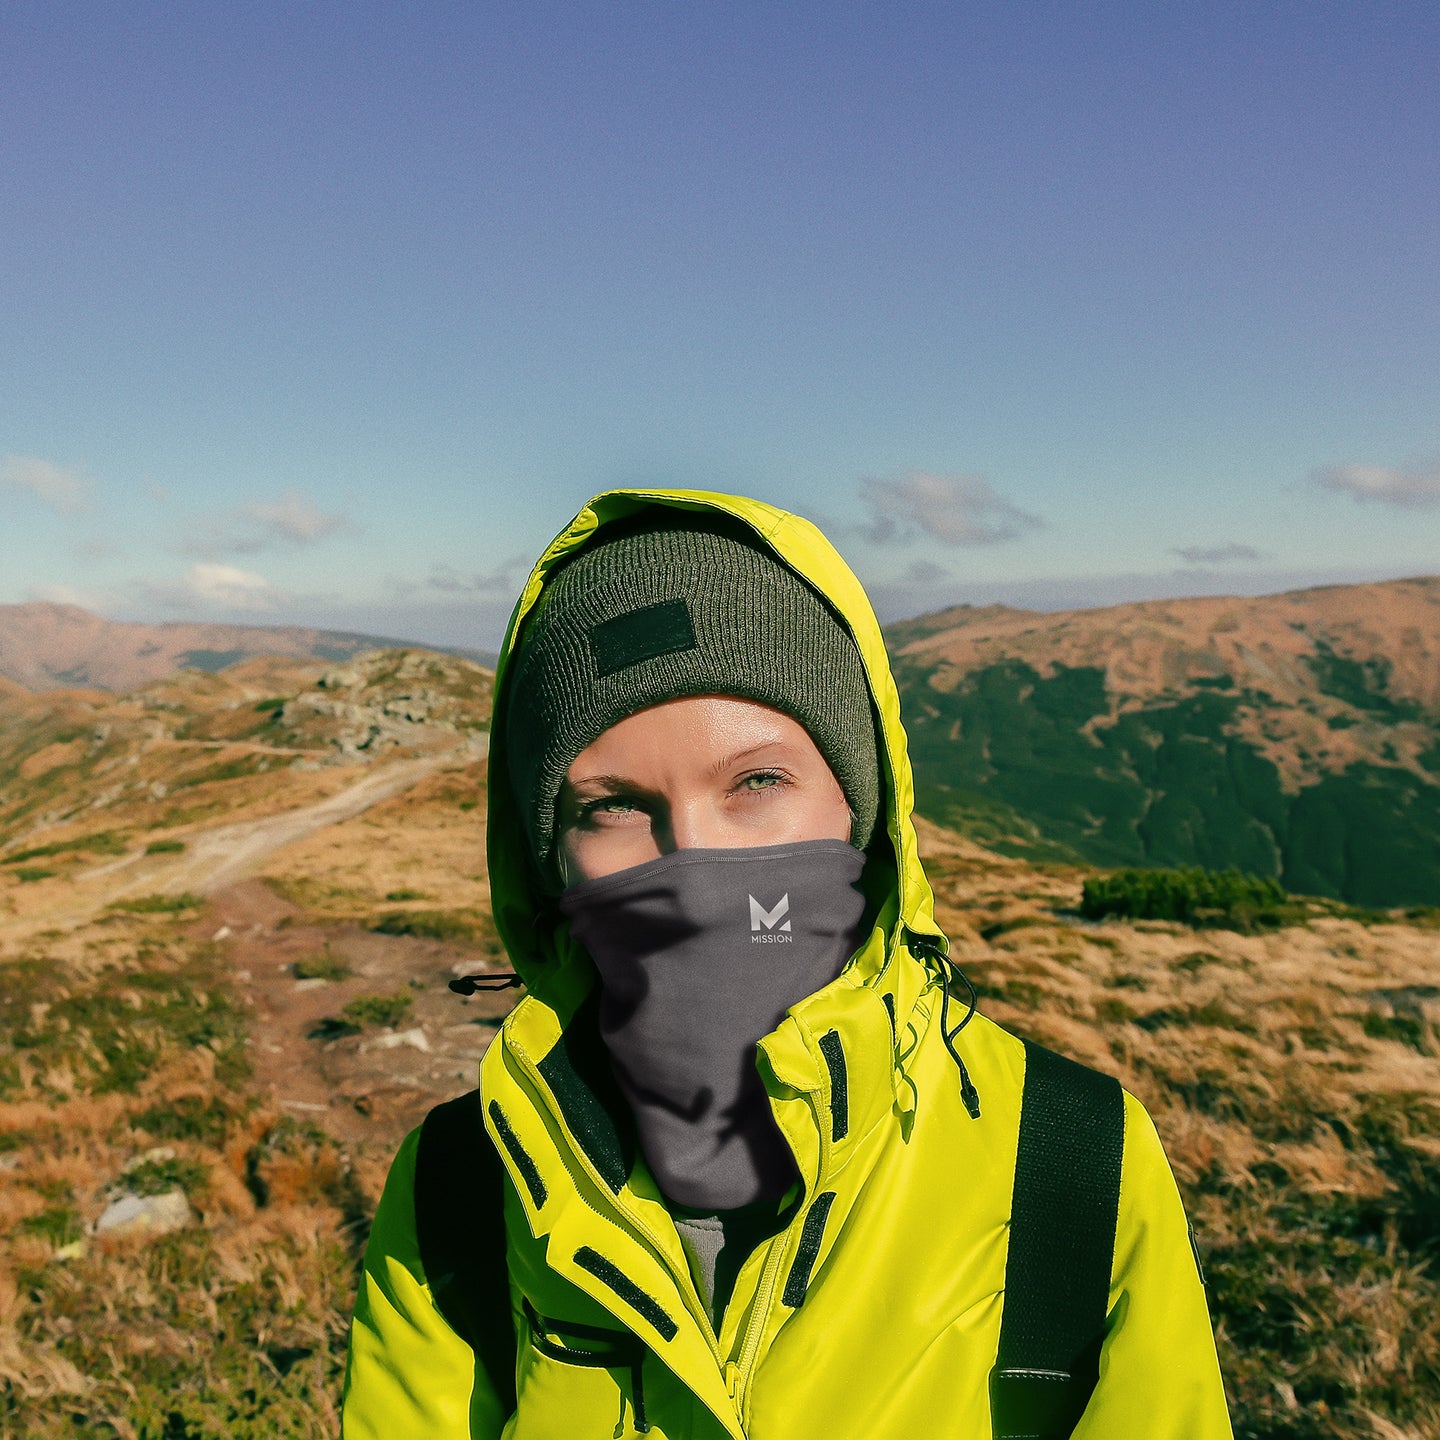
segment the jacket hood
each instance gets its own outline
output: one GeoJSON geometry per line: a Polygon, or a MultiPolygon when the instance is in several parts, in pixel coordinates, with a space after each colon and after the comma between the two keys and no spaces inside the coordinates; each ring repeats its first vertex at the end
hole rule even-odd
{"type": "MultiPolygon", "coordinates": [[[[532,862],[528,837],[509,785],[505,727],[512,660],[526,620],[556,567],[596,540],[607,527],[653,508],[716,513],[744,523],[773,555],[827,598],[855,641],[865,669],[873,710],[881,770],[881,807],[862,882],[887,943],[866,947],[852,963],[878,972],[903,929],[943,950],[947,946],[934,921],[932,893],[920,862],[912,817],[913,782],[899,710],[899,700],[877,619],[862,586],[826,537],[808,520],[753,499],[712,492],[654,489],[604,491],[589,501],[550,544],[532,569],[509,622],[497,666],[490,755],[487,847],[494,919],[502,942],[527,989],[568,1010],[590,986],[593,972],[582,950],[573,943],[532,862]]],[[[863,984],[874,975],[852,976],[863,984]]]]}

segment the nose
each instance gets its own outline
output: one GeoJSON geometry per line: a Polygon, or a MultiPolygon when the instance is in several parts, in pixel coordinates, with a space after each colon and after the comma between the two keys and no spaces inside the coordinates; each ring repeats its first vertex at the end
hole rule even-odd
{"type": "Polygon", "coordinates": [[[662,853],[691,848],[723,848],[736,842],[727,838],[730,831],[713,807],[702,802],[670,804],[657,830],[656,839],[662,853]]]}

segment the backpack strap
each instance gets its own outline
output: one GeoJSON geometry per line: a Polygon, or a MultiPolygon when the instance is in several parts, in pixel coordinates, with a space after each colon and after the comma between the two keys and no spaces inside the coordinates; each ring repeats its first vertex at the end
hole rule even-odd
{"type": "Polygon", "coordinates": [[[1114,1252],[1124,1134],[1124,1099],[1119,1082],[1028,1041],[999,1349],[989,1382],[994,1440],[1067,1440],[1078,1422],[1097,1383],[1114,1252]]]}
{"type": "Polygon", "coordinates": [[[514,1410],[516,1341],[511,1312],[503,1206],[505,1173],[483,1121],[480,1090],[474,1090],[431,1109],[421,1126],[414,1185],[417,1237],[425,1276],[438,1309],[449,1325],[473,1348],[502,1404],[514,1410]]]}

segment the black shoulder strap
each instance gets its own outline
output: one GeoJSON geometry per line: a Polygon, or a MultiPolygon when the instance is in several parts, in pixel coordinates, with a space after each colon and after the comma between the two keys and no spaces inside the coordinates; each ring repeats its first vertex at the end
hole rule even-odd
{"type": "Polygon", "coordinates": [[[504,1179],[501,1161],[483,1124],[480,1091],[474,1090],[430,1110],[421,1127],[414,1190],[418,1243],[425,1274],[438,1308],[451,1327],[471,1345],[502,1402],[514,1409],[516,1340],[511,1315],[503,1210],[504,1179]]]}
{"type": "Polygon", "coordinates": [[[1118,1082],[1028,1041],[999,1351],[989,1382],[994,1440],[1063,1440],[1070,1436],[1095,1388],[1114,1251],[1124,1133],[1124,1095],[1118,1082]]]}

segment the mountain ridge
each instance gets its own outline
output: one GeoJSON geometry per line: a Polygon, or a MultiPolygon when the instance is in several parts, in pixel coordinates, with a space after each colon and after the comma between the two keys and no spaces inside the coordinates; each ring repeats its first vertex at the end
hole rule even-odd
{"type": "Polygon", "coordinates": [[[1288,889],[1377,905],[1440,901],[1440,577],[1325,587],[1251,599],[1205,597],[1048,614],[993,607],[948,610],[887,627],[916,777],[917,805],[927,815],[1009,854],[1111,867],[1197,864],[1276,876],[1288,889]]]}
{"type": "MultiPolygon", "coordinates": [[[[1351,586],[1328,586],[1265,597],[1203,597],[1046,614],[1002,606],[955,607],[885,627],[909,738],[918,812],[1005,855],[1097,867],[1197,865],[1273,876],[1292,891],[1380,907],[1440,903],[1440,576],[1351,586]]],[[[420,647],[389,647],[364,660],[365,637],[342,635],[337,669],[334,632],[262,627],[119,627],[77,610],[49,606],[39,617],[90,639],[120,636],[119,651],[84,668],[91,690],[31,691],[0,678],[10,733],[50,724],[66,740],[31,768],[68,754],[86,725],[107,726],[113,702],[149,727],[200,702],[205,680],[237,685],[234,723],[201,726],[210,738],[276,746],[305,763],[316,716],[329,715],[327,740],[360,753],[391,741],[395,725],[452,714],[444,685],[420,679],[425,662],[384,657],[420,647]],[[358,699],[374,666],[401,688],[377,710],[358,699]],[[118,696],[99,687],[129,667],[164,672],[118,696]],[[189,675],[179,690],[141,697],[140,689],[189,675]],[[242,644],[277,659],[233,661],[242,644]]],[[[77,643],[68,652],[32,653],[29,662],[51,677],[84,649],[77,643]]],[[[463,724],[488,725],[488,682],[465,680],[480,708],[463,724]]],[[[6,607],[0,607],[0,677],[4,671],[6,607]]]]}
{"type": "MultiPolygon", "coordinates": [[[[242,660],[269,654],[331,662],[343,661],[366,651],[409,646],[412,642],[359,633],[301,626],[264,626],[191,621],[148,623],[110,620],[82,607],[45,601],[36,601],[0,606],[0,677],[33,692],[90,687],[120,694],[183,670],[215,671],[242,660]]],[[[412,646],[456,655],[492,666],[495,658],[486,652],[445,646],[412,646]]]]}

